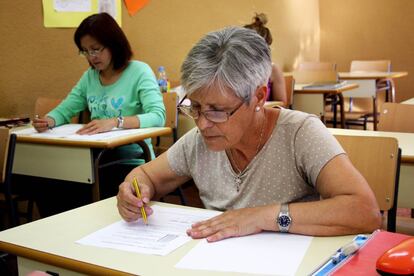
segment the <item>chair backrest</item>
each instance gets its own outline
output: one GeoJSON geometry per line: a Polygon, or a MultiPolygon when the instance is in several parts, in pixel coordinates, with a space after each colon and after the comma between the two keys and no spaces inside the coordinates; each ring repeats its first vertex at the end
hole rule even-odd
{"type": "MultiPolygon", "coordinates": [[[[62,99],[44,97],[40,97],[36,99],[34,111],[36,115],[38,115],[41,117],[45,116],[46,114],[52,110],[62,102],[62,99]]],[[[71,123],[78,123],[79,121],[79,116],[74,116],[71,121],[71,123]]]]}
{"type": "Polygon", "coordinates": [[[297,71],[336,71],[336,67],[337,67],[336,63],[326,62],[303,62],[299,64],[298,67],[297,71]]]}
{"type": "Polygon", "coordinates": [[[355,61],[351,61],[350,71],[353,72],[361,71],[364,72],[390,72],[391,70],[391,61],[389,60],[353,60],[355,61]]]}
{"type": "Polygon", "coordinates": [[[174,129],[177,128],[177,122],[178,112],[177,107],[178,101],[178,97],[177,93],[173,92],[168,92],[170,93],[163,93],[163,101],[165,106],[166,112],[166,116],[165,127],[170,127],[174,129]]]}
{"type": "Polygon", "coordinates": [[[379,206],[381,210],[386,211],[390,210],[393,206],[395,198],[395,190],[397,170],[399,165],[398,158],[398,142],[395,138],[387,137],[352,136],[345,135],[334,135],[348,155],[353,164],[365,178],[373,191],[376,197],[379,206]]]}
{"type": "Polygon", "coordinates": [[[379,118],[378,130],[382,131],[405,132],[410,132],[414,133],[414,125],[413,121],[414,113],[414,105],[408,104],[394,103],[386,102],[381,105],[381,112],[379,118]]]}
{"type": "Polygon", "coordinates": [[[294,87],[295,81],[292,75],[288,76],[284,76],[286,91],[286,107],[287,107],[291,108],[293,103],[293,97],[294,87]]]}
{"type": "Polygon", "coordinates": [[[8,155],[10,136],[10,131],[8,128],[0,127],[0,183],[4,183],[5,181],[6,175],[6,171],[8,155]]]}
{"type": "Polygon", "coordinates": [[[294,71],[293,74],[293,78],[295,79],[295,83],[298,84],[318,83],[323,84],[337,83],[338,81],[338,74],[336,71],[332,70],[323,70],[319,71],[294,71]]]}

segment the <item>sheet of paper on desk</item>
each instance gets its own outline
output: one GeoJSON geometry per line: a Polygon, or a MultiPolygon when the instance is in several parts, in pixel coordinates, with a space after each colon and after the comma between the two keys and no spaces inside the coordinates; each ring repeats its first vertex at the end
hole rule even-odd
{"type": "Polygon", "coordinates": [[[136,222],[130,223],[123,221],[117,222],[95,232],[77,241],[79,244],[109,248],[145,254],[162,255],[163,257],[192,239],[186,235],[186,231],[192,223],[210,218],[219,214],[219,212],[203,210],[195,210],[180,208],[172,208],[157,206],[152,206],[154,213],[148,217],[148,225],[145,225],[141,219],[136,222]]]}
{"type": "Polygon", "coordinates": [[[306,236],[268,232],[242,237],[227,239],[219,242],[209,243],[204,240],[200,241],[192,250],[177,263],[175,267],[185,269],[190,269],[216,271],[236,272],[254,274],[289,275],[294,275],[298,268],[310,244],[312,237],[306,236]]]}
{"type": "Polygon", "coordinates": [[[33,127],[20,130],[13,132],[18,135],[22,135],[35,137],[54,138],[62,138],[75,140],[90,141],[94,141],[114,138],[126,135],[143,133],[147,132],[151,130],[151,128],[135,129],[115,129],[111,131],[96,134],[92,135],[80,135],[75,133],[84,125],[80,124],[66,124],[41,133],[38,133],[33,127]]]}

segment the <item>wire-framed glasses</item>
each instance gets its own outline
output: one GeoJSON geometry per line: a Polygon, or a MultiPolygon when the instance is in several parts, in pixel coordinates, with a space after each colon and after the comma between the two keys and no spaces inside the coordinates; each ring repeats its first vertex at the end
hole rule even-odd
{"type": "Polygon", "coordinates": [[[227,121],[228,121],[229,117],[233,115],[244,103],[243,101],[238,107],[237,107],[232,111],[230,112],[222,110],[211,110],[201,111],[199,107],[195,107],[192,105],[190,100],[186,98],[186,95],[180,102],[177,107],[182,113],[196,120],[202,115],[208,120],[214,123],[223,123],[227,121]]]}
{"type": "Polygon", "coordinates": [[[102,47],[98,49],[88,50],[81,50],[79,51],[79,55],[86,57],[95,57],[99,55],[105,48],[103,45],[102,47]]]}

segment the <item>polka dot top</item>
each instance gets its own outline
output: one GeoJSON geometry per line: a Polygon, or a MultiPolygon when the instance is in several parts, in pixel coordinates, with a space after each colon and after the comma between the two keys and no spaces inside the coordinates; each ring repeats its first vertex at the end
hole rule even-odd
{"type": "Polygon", "coordinates": [[[200,193],[200,197],[206,208],[224,211],[224,210],[260,206],[276,203],[301,201],[318,200],[319,196],[315,188],[317,178],[322,168],[334,157],[345,152],[337,141],[329,132],[320,120],[315,116],[298,111],[286,109],[281,109],[280,115],[271,135],[268,140],[240,177],[241,182],[237,185],[237,175],[233,170],[229,159],[224,151],[218,152],[210,151],[204,142],[202,136],[196,128],[192,129],[171,147],[167,153],[169,165],[177,175],[184,175],[192,177],[200,193]]]}

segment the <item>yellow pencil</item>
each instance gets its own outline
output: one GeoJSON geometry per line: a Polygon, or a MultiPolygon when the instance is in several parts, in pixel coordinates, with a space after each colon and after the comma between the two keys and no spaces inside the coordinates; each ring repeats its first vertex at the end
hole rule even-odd
{"type": "MultiPolygon", "coordinates": [[[[139,199],[143,199],[142,198],[138,184],[138,183],[135,177],[133,179],[133,184],[136,194],[139,199]]],[[[144,206],[143,206],[140,208],[142,217],[145,224],[147,224],[147,217],[146,212],[144,206]]]]}

